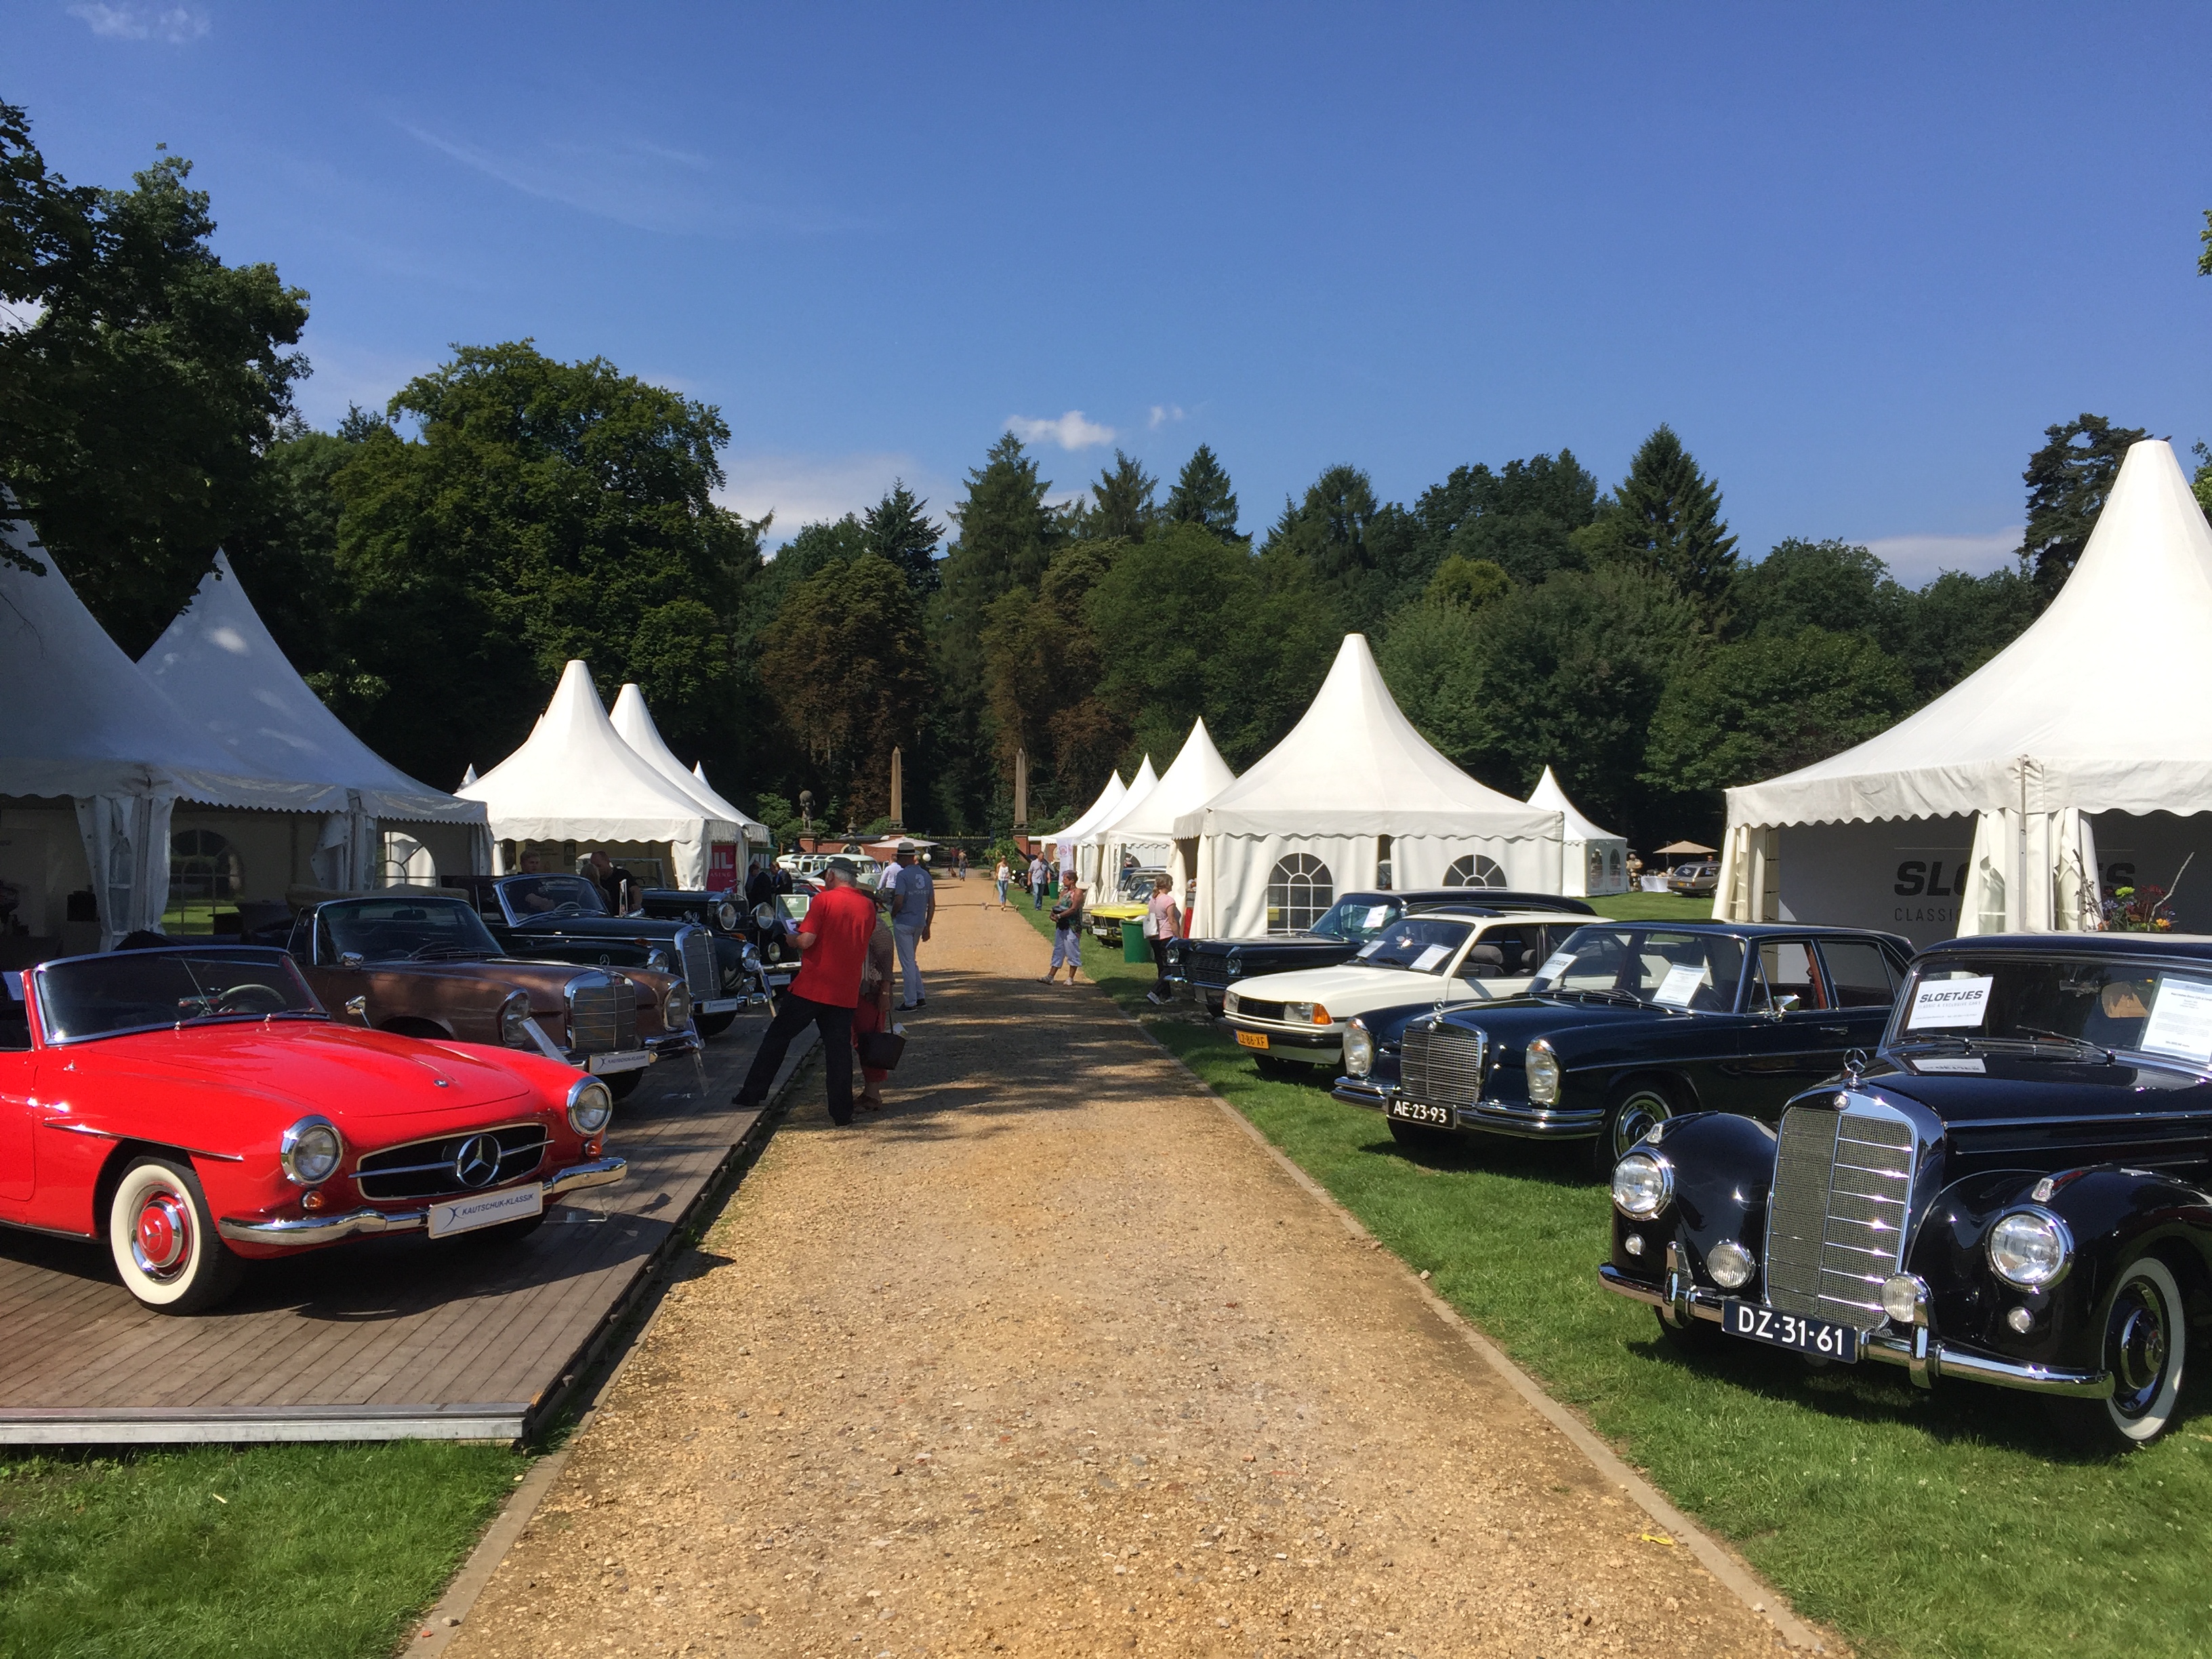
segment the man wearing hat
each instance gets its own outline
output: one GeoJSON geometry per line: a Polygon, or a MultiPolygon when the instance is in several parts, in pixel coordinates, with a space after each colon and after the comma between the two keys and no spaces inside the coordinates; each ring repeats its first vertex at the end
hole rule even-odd
{"type": "Polygon", "coordinates": [[[919,862],[919,849],[912,841],[901,840],[895,849],[896,866],[886,883],[893,894],[891,919],[902,985],[902,1007],[911,1011],[926,1003],[926,990],[916,957],[918,945],[930,939],[935,906],[933,883],[928,871],[919,862]]]}
{"type": "Polygon", "coordinates": [[[841,1127],[852,1120],[852,1032],[869,941],[876,928],[875,902],[856,885],[857,865],[847,857],[830,858],[823,872],[824,890],[813,899],[794,939],[801,957],[800,969],[779,1001],[773,1018],[733,1102],[741,1107],[757,1107],[764,1101],[793,1038],[810,1022],[817,1027],[822,1039],[830,1116],[841,1127]]]}

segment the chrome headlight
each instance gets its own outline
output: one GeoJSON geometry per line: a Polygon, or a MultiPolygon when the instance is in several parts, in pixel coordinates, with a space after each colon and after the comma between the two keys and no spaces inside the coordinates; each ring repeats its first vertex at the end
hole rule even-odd
{"type": "Polygon", "coordinates": [[[2074,1247],[2069,1231],[2057,1216],[2041,1209],[2024,1208],[2003,1215],[1990,1230],[1985,1247],[1992,1270],[2007,1283],[2023,1288],[2043,1288],[2057,1283],[2068,1271],[2074,1247]]]}
{"type": "Polygon", "coordinates": [[[612,1094],[603,1082],[589,1076],[581,1078],[571,1086],[567,1097],[567,1117],[571,1128],[581,1136],[591,1137],[603,1133],[611,1119],[613,1108],[612,1094]]]}
{"type": "Polygon", "coordinates": [[[1346,1074],[1357,1078],[1364,1078],[1371,1075],[1375,1054],[1375,1044],[1371,1033],[1355,1021],[1346,1031],[1343,1046],[1343,1058],[1346,1074]]]}
{"type": "Polygon", "coordinates": [[[762,964],[760,955],[756,946],[749,943],[742,946],[740,958],[743,968],[749,971],[757,971],[762,964]]]}
{"type": "Polygon", "coordinates": [[[1556,1055],[1547,1041],[1540,1038],[1528,1044],[1524,1059],[1528,1097],[1533,1104],[1545,1105],[1555,1103],[1559,1097],[1561,1068],[1556,1055]]]}
{"type": "Polygon", "coordinates": [[[690,1024],[692,1016],[692,1003],[690,993],[681,981],[672,985],[668,991],[664,1006],[664,1024],[670,1031],[680,1030],[690,1024]]]}
{"type": "Polygon", "coordinates": [[[1671,1168],[1658,1157],[1637,1150],[1625,1156],[1615,1167],[1612,1184],[1613,1202],[1621,1213],[1637,1220],[1649,1219],[1663,1211],[1672,1200],[1674,1182],[1671,1168]]]}
{"type": "Polygon", "coordinates": [[[321,1116],[308,1116],[293,1124],[280,1136],[279,1163],[287,1178],[301,1187],[313,1187],[329,1179],[337,1170],[343,1155],[343,1143],[335,1126],[321,1116]]]}
{"type": "Polygon", "coordinates": [[[527,993],[519,990],[510,994],[503,1001],[500,1010],[499,1024],[501,1042],[507,1046],[526,1048],[533,1046],[526,1024],[532,1017],[532,1003],[527,993]]]}
{"type": "Polygon", "coordinates": [[[1716,1283],[1724,1289],[1738,1290],[1749,1282],[1755,1270],[1755,1262],[1749,1251],[1741,1244],[1733,1240],[1723,1240],[1716,1243],[1706,1254],[1706,1266],[1716,1283]]]}
{"type": "Polygon", "coordinates": [[[1243,970],[1243,965],[1240,959],[1235,953],[1231,953],[1227,959],[1224,971],[1227,975],[1232,977],[1240,975],[1243,970]]]}
{"type": "Polygon", "coordinates": [[[725,899],[717,905],[715,913],[718,924],[724,932],[734,932],[739,926],[741,913],[739,907],[735,902],[725,899]]]}

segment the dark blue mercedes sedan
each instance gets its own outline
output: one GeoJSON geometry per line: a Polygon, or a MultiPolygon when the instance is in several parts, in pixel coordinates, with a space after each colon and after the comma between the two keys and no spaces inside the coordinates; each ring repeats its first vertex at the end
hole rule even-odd
{"type": "Polygon", "coordinates": [[[1907,939],[1873,931],[1779,924],[1602,922],[1578,927],[1541,966],[1525,995],[1469,1008],[1415,1004],[1362,1016],[1347,1032],[1336,1097],[1382,1111],[1400,1142],[1419,1146],[1464,1133],[1590,1142],[1592,1173],[1601,1176],[1658,1123],[1686,1112],[1719,1110],[1773,1120],[1793,1094],[1841,1070],[1847,1052],[1879,1044],[1912,951],[1907,939]]]}

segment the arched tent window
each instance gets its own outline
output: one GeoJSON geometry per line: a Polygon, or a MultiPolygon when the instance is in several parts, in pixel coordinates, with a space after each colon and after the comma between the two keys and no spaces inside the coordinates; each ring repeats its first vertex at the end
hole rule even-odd
{"type": "Polygon", "coordinates": [[[1288,933],[1304,931],[1328,909],[1334,902],[1333,878],[1327,866],[1317,859],[1304,854],[1290,854],[1277,862],[1271,872],[1267,891],[1268,908],[1267,931],[1271,933],[1288,933]]]}
{"type": "Polygon", "coordinates": [[[1594,846],[1588,848],[1586,865],[1586,889],[1595,890],[1603,886],[1606,878],[1606,857],[1602,849],[1594,846]]]}
{"type": "Polygon", "coordinates": [[[236,852],[224,836],[211,830],[189,829],[173,834],[168,898],[161,930],[169,934],[205,934],[237,932],[237,903],[244,885],[242,865],[236,852]]]}
{"type": "Polygon", "coordinates": [[[1447,886],[1502,888],[1506,885],[1505,875],[1500,865],[1486,855],[1470,854],[1455,860],[1449,867],[1443,884],[1447,886]]]}

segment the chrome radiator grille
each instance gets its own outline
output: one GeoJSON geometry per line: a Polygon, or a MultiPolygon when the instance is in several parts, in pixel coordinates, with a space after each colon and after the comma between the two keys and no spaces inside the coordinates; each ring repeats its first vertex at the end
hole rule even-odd
{"type": "Polygon", "coordinates": [[[584,1053],[610,1052],[637,1047],[635,991],[626,979],[603,975],[571,981],[568,990],[570,1046],[584,1053]]]}
{"type": "Polygon", "coordinates": [[[685,986],[695,1002],[718,998],[722,994],[712,939],[704,929],[685,928],[678,933],[685,986]]]}
{"type": "Polygon", "coordinates": [[[1770,1211],[1765,1270],[1767,1302],[1775,1308],[1868,1328],[1882,1322],[1879,1291],[1884,1279],[1900,1267],[1915,1155],[1913,1131],[1901,1117],[1799,1105],[1786,1113],[1782,1122],[1770,1211]]]}
{"type": "MultiPolygon", "coordinates": [[[[480,1135],[474,1131],[408,1144],[362,1156],[356,1170],[356,1183],[365,1198],[384,1201],[432,1196],[468,1189],[460,1174],[462,1152],[480,1135]]],[[[488,1132],[496,1146],[495,1162],[489,1171],[474,1158],[470,1164],[475,1187],[488,1188],[516,1180],[538,1169],[550,1137],[542,1123],[505,1126],[488,1132]]]]}
{"type": "Polygon", "coordinates": [[[1183,959],[1183,969],[1188,983],[1211,988],[1224,988],[1231,983],[1226,958],[1209,954],[1194,954],[1187,951],[1183,959]]]}
{"type": "Polygon", "coordinates": [[[1440,1105],[1474,1105],[1480,1099],[1486,1037],[1483,1032],[1422,1020],[1408,1025],[1402,1034],[1400,1066],[1401,1092],[1410,1100],[1440,1105]]]}

